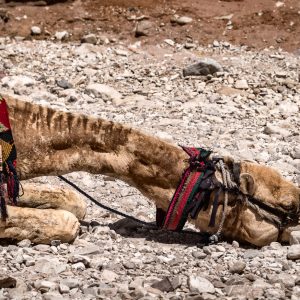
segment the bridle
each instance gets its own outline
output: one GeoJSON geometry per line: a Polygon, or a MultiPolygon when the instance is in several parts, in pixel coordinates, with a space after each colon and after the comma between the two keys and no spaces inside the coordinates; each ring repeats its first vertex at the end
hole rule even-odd
{"type": "Polygon", "coordinates": [[[190,156],[187,169],[183,173],[181,180],[172,198],[167,212],[158,219],[160,227],[167,230],[180,231],[183,227],[188,218],[196,219],[200,211],[207,211],[212,199],[212,208],[208,227],[215,227],[217,213],[220,203],[220,195],[224,194],[223,208],[220,222],[217,231],[209,237],[211,242],[218,242],[222,233],[225,221],[228,214],[228,206],[233,204],[244,206],[254,211],[264,220],[270,222],[279,228],[279,237],[284,229],[289,226],[298,224],[299,215],[299,211],[295,212],[288,211],[280,208],[276,208],[252,196],[242,192],[240,184],[240,164],[234,163],[231,171],[221,157],[214,157],[210,158],[212,152],[201,148],[194,148],[182,147],[185,152],[190,156]],[[217,170],[222,175],[222,183],[216,177],[217,170]]]}

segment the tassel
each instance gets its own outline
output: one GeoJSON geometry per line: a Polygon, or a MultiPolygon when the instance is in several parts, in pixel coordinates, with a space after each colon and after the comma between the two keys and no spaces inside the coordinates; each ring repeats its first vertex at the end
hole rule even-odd
{"type": "Polygon", "coordinates": [[[12,204],[17,205],[17,201],[19,196],[19,185],[20,185],[16,170],[12,162],[8,160],[7,165],[7,171],[8,175],[7,180],[7,190],[9,199],[12,201],[12,204]]]}
{"type": "Polygon", "coordinates": [[[1,196],[0,202],[1,218],[4,222],[6,220],[8,216],[6,202],[4,198],[4,197],[1,196]]]}
{"type": "Polygon", "coordinates": [[[6,193],[4,180],[4,176],[2,172],[0,172],[0,211],[2,220],[5,221],[8,216],[6,203],[5,198],[5,193],[6,193]]]}

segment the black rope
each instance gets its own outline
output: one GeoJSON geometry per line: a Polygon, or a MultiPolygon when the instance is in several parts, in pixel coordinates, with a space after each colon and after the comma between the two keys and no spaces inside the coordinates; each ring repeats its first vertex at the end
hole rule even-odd
{"type": "Polygon", "coordinates": [[[65,182],[71,186],[87,198],[93,202],[93,203],[102,208],[113,213],[132,220],[136,222],[149,227],[154,227],[152,228],[157,229],[157,226],[154,225],[148,222],[143,221],[136,218],[123,212],[121,212],[117,210],[107,206],[101,203],[96,200],[91,196],[84,191],[75,184],[64,177],[60,175],[58,177],[65,182]]]}
{"type": "MultiPolygon", "coordinates": [[[[75,184],[64,177],[60,175],[57,177],[60,179],[71,186],[75,189],[80,193],[90,200],[95,204],[100,207],[115,214],[131,220],[148,227],[155,230],[159,230],[161,229],[152,223],[143,221],[125,213],[112,208],[105,205],[99,202],[92,197],[75,184]]],[[[208,243],[208,237],[207,233],[196,232],[187,230],[180,230],[182,231],[176,233],[179,233],[188,234],[200,236],[202,238],[201,242],[208,243]]]]}

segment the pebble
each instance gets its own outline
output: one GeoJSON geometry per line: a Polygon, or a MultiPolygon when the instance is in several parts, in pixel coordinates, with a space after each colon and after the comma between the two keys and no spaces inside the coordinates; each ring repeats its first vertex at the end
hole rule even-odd
{"type": "Polygon", "coordinates": [[[159,281],[154,282],[151,286],[152,287],[159,290],[163,292],[169,292],[173,291],[181,285],[181,281],[179,277],[172,278],[166,277],[165,278],[159,281]]]}
{"type": "Polygon", "coordinates": [[[28,239],[24,239],[26,240],[23,240],[19,242],[18,243],[17,245],[22,248],[26,247],[30,247],[31,245],[31,241],[28,239]]]}
{"type": "Polygon", "coordinates": [[[176,23],[180,25],[185,25],[190,23],[194,20],[190,17],[186,16],[182,16],[176,19],[176,23]]]}
{"type": "Polygon", "coordinates": [[[300,231],[292,231],[290,235],[290,240],[289,238],[290,245],[293,245],[300,244],[300,231]]]}
{"type": "Polygon", "coordinates": [[[242,79],[241,80],[237,80],[235,83],[235,88],[238,89],[248,89],[249,87],[247,81],[248,80],[242,79]]]}
{"type": "Polygon", "coordinates": [[[138,22],[136,26],[135,32],[135,36],[137,37],[144,36],[148,36],[154,33],[155,28],[155,24],[150,21],[146,20],[141,20],[143,21],[138,22]]]}
{"type": "Polygon", "coordinates": [[[55,36],[56,39],[60,41],[64,41],[64,40],[68,39],[69,35],[70,34],[66,31],[59,31],[61,32],[56,32],[54,36],[55,36]]]}
{"type": "Polygon", "coordinates": [[[0,276],[0,286],[1,290],[3,288],[12,288],[16,287],[17,282],[15,278],[2,274],[0,276]]]}
{"type": "Polygon", "coordinates": [[[40,35],[42,32],[41,28],[37,26],[32,26],[31,29],[31,34],[34,35],[40,35]]]}
{"type": "Polygon", "coordinates": [[[295,244],[291,246],[290,246],[287,253],[287,258],[291,260],[296,260],[300,259],[300,244],[295,244]]]}
{"type": "Polygon", "coordinates": [[[62,80],[57,80],[56,82],[58,86],[64,89],[69,89],[73,88],[73,85],[70,83],[65,79],[60,79],[62,80]]]}
{"type": "Polygon", "coordinates": [[[184,77],[189,76],[195,76],[204,75],[213,74],[217,72],[221,72],[223,70],[221,65],[217,62],[214,60],[210,58],[207,58],[200,60],[195,64],[189,66],[183,69],[183,75],[184,77]]]}
{"type": "Polygon", "coordinates": [[[105,282],[112,282],[116,280],[118,276],[115,272],[105,269],[104,269],[101,274],[101,279],[105,282]]]}
{"type": "Polygon", "coordinates": [[[212,283],[205,278],[204,277],[196,276],[195,276],[192,275],[188,277],[188,282],[189,288],[191,292],[202,293],[214,293],[215,291],[215,289],[212,283]]]}
{"type": "Polygon", "coordinates": [[[89,34],[84,36],[83,36],[81,40],[82,43],[86,43],[96,45],[98,40],[96,35],[94,34],[89,34]]]}
{"type": "Polygon", "coordinates": [[[238,274],[242,274],[244,272],[246,265],[247,264],[243,261],[238,261],[236,262],[235,262],[230,266],[229,271],[231,273],[236,274],[234,273],[238,274]]]}
{"type": "MultiPolygon", "coordinates": [[[[0,53],[0,65],[5,71],[4,77],[0,74],[1,92],[15,94],[27,101],[42,103],[52,107],[86,114],[126,124],[176,144],[195,145],[201,144],[212,149],[220,155],[246,155],[254,160],[261,160],[277,169],[286,177],[294,182],[300,181],[298,148],[300,127],[299,108],[297,58],[283,51],[250,51],[235,45],[226,46],[219,40],[219,46],[206,48],[190,38],[174,40],[172,36],[166,36],[168,43],[161,41],[159,45],[149,45],[142,40],[130,45],[110,37],[97,35],[97,44],[68,42],[64,43],[32,40],[3,41],[0,53]],[[199,77],[181,77],[183,68],[196,64],[201,52],[201,58],[208,58],[218,62],[217,70],[205,69],[204,75],[197,69],[199,77]],[[246,80],[248,85],[247,89],[237,89],[234,84],[241,79],[246,80]],[[60,87],[57,81],[63,79],[74,86],[70,88],[60,87]],[[194,51],[186,51],[185,43],[195,43],[194,51]],[[276,72],[286,72],[287,78],[275,76],[276,72]]],[[[152,231],[102,210],[89,203],[86,224],[82,224],[80,236],[71,245],[55,241],[50,245],[32,245],[27,239],[15,245],[0,246],[0,267],[5,277],[13,277],[12,287],[0,290],[0,298],[21,299],[90,299],[171,299],[175,300],[198,299],[262,299],[299,299],[299,253],[296,233],[292,234],[291,246],[274,243],[260,249],[239,246],[238,242],[217,244],[203,247],[194,236],[152,231]],[[33,285],[40,281],[47,281],[43,293],[33,285]]],[[[115,178],[81,172],[75,172],[67,175],[76,183],[105,204],[150,221],[155,219],[155,207],[134,188],[115,178]]],[[[53,185],[60,184],[55,177],[45,177],[32,180],[53,185]]],[[[151,34],[166,28],[153,25],[151,34]]]]}
{"type": "Polygon", "coordinates": [[[94,84],[90,84],[86,87],[86,91],[89,93],[93,94],[94,96],[98,98],[102,98],[105,101],[110,101],[115,100],[121,98],[121,94],[113,88],[107,85],[96,83],[92,83],[94,84]]]}

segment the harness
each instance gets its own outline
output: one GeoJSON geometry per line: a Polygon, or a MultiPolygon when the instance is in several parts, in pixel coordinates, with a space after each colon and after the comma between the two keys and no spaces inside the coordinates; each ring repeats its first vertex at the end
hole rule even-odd
{"type": "Polygon", "coordinates": [[[212,208],[210,218],[209,227],[215,227],[217,210],[220,204],[220,194],[224,192],[224,197],[222,215],[218,228],[215,234],[211,235],[210,242],[216,242],[219,240],[227,214],[227,208],[229,204],[228,193],[235,194],[234,200],[230,204],[234,205],[238,202],[239,205],[245,205],[256,212],[261,218],[274,224],[278,227],[280,235],[286,226],[298,224],[299,212],[295,213],[271,206],[254,197],[244,194],[239,188],[239,174],[231,174],[226,167],[222,158],[214,158],[210,159],[211,151],[202,148],[188,147],[182,147],[185,152],[189,155],[189,165],[184,172],[169,205],[167,213],[160,209],[157,210],[156,222],[159,227],[166,230],[179,231],[183,228],[188,218],[196,219],[200,211],[206,211],[211,201],[213,191],[212,208]],[[221,172],[223,184],[217,180],[215,173],[217,170],[221,172]],[[234,181],[230,178],[234,177],[234,181]]]}
{"type": "Polygon", "coordinates": [[[16,149],[13,138],[8,115],[7,105],[4,99],[0,95],[0,209],[1,217],[4,221],[8,217],[6,204],[9,203],[15,205],[17,204],[17,200],[19,196],[19,181],[16,170],[16,162],[17,156],[16,149]]]}

